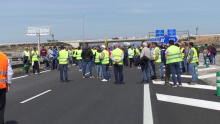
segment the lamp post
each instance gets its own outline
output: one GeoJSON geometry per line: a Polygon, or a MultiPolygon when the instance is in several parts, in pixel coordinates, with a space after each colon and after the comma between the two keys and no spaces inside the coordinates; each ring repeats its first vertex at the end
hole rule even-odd
{"type": "Polygon", "coordinates": [[[84,10],[83,13],[83,49],[85,47],[84,36],[84,10]]]}

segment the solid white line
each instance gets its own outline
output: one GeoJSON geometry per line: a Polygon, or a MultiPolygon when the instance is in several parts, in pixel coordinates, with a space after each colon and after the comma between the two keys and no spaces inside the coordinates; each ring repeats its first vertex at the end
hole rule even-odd
{"type": "Polygon", "coordinates": [[[161,101],[175,103],[185,105],[197,107],[209,109],[216,110],[220,111],[220,103],[218,102],[209,101],[205,100],[195,99],[191,98],[181,97],[174,96],[161,94],[156,94],[158,100],[161,101]]]}
{"type": "MultiPolygon", "coordinates": [[[[22,77],[27,77],[27,75],[22,76],[13,78],[12,77],[13,81],[15,79],[24,78],[22,77]]],[[[49,71],[51,70],[46,70],[48,71],[43,71],[39,73],[44,73],[49,71]]]]}
{"type": "Polygon", "coordinates": [[[35,96],[21,102],[19,103],[25,103],[33,99],[38,97],[51,91],[53,90],[48,90],[35,96]]]}
{"type": "MultiPolygon", "coordinates": [[[[199,79],[203,79],[207,78],[216,77],[216,73],[211,73],[213,74],[202,75],[198,76],[199,79]]],[[[192,78],[192,75],[181,75],[181,77],[190,78],[192,78]]]]}
{"type": "MultiPolygon", "coordinates": [[[[201,89],[214,90],[216,90],[216,86],[206,85],[197,84],[195,85],[188,85],[188,83],[182,83],[182,87],[194,88],[201,89]]],[[[155,84],[163,85],[166,83],[163,81],[152,81],[154,85],[155,84]]],[[[173,84],[173,82],[168,82],[171,84],[173,84]]]]}
{"type": "Polygon", "coordinates": [[[216,68],[204,68],[202,69],[198,69],[198,71],[203,71],[207,70],[218,69],[216,68]]]}
{"type": "Polygon", "coordinates": [[[145,84],[144,87],[144,99],[143,114],[143,124],[153,124],[153,118],[151,104],[150,92],[149,88],[149,84],[145,84]]]}

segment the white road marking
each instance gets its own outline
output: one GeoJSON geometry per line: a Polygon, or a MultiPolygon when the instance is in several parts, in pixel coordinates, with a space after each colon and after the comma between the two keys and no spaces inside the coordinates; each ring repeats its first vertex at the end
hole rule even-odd
{"type": "MultiPolygon", "coordinates": [[[[24,78],[22,77],[27,77],[27,75],[22,76],[13,78],[12,77],[13,81],[15,79],[24,78]]],[[[48,71],[43,71],[39,73],[44,73],[49,71],[51,70],[46,70],[48,71]]]]}
{"type": "MultiPolygon", "coordinates": [[[[197,65],[200,66],[207,66],[205,65],[197,65]]],[[[209,66],[213,66],[211,65],[209,64],[209,66]]]]}
{"type": "Polygon", "coordinates": [[[161,101],[167,102],[180,104],[185,105],[197,107],[209,109],[216,110],[220,111],[220,103],[218,102],[216,102],[204,100],[190,98],[175,96],[169,95],[159,94],[157,93],[156,95],[158,100],[161,101]]]}
{"type": "MultiPolygon", "coordinates": [[[[203,79],[207,78],[216,77],[216,73],[214,73],[210,74],[202,75],[198,76],[199,79],[203,79]]],[[[181,77],[190,78],[192,78],[192,75],[181,75],[181,77]]]]}
{"type": "MultiPolygon", "coordinates": [[[[212,90],[216,90],[216,86],[206,85],[197,84],[195,85],[188,85],[188,83],[182,83],[182,87],[195,88],[201,89],[212,90]]],[[[163,85],[166,83],[163,81],[152,81],[154,85],[155,84],[163,85]]],[[[173,84],[173,82],[168,82],[171,84],[173,84]]]]}
{"type": "Polygon", "coordinates": [[[86,75],[90,74],[90,72],[89,72],[84,75],[86,75]]]}
{"type": "Polygon", "coordinates": [[[216,68],[204,68],[202,69],[198,69],[198,71],[203,71],[207,70],[218,69],[216,68]]]}
{"type": "Polygon", "coordinates": [[[143,114],[143,124],[153,124],[153,117],[152,113],[151,100],[150,95],[149,84],[145,84],[144,87],[144,99],[143,114]]]}
{"type": "Polygon", "coordinates": [[[48,90],[35,96],[21,102],[19,103],[25,103],[33,99],[38,97],[51,91],[53,90],[48,90]]]}

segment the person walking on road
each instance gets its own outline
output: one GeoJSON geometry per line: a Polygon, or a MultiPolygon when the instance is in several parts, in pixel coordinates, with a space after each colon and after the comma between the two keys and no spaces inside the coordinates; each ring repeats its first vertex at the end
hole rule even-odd
{"type": "Polygon", "coordinates": [[[78,63],[79,71],[82,71],[83,67],[83,61],[82,54],[82,50],[80,46],[79,46],[77,51],[76,52],[76,59],[78,63]]]}
{"type": "Polygon", "coordinates": [[[212,56],[212,60],[213,64],[216,64],[216,58],[214,57],[218,54],[217,53],[216,49],[213,43],[211,46],[212,56]]]}
{"type": "Polygon", "coordinates": [[[153,57],[154,63],[154,67],[153,67],[155,71],[153,72],[155,72],[154,75],[154,77],[157,79],[154,81],[161,81],[160,75],[160,71],[159,68],[160,70],[161,57],[161,53],[157,43],[155,42],[153,42],[152,45],[153,49],[154,47],[153,57]]]}
{"type": "Polygon", "coordinates": [[[185,47],[184,56],[184,61],[185,73],[182,73],[187,75],[191,74],[188,72],[188,61],[187,57],[188,59],[188,55],[190,48],[188,47],[188,43],[185,42],[184,47],[185,47]]]}
{"type": "MultiPolygon", "coordinates": [[[[22,55],[23,61],[24,66],[27,62],[29,63],[31,59],[30,58],[30,51],[28,51],[28,47],[25,47],[25,49],[22,55]]],[[[27,72],[30,70],[26,70],[25,72],[27,76],[28,74],[28,76],[31,75],[27,72]]]]}
{"type": "MultiPolygon", "coordinates": [[[[57,70],[58,62],[58,60],[57,59],[53,59],[54,63],[53,61],[54,67],[54,69],[57,70]]],[[[54,56],[58,55],[57,54],[57,47],[55,45],[53,51],[54,52],[54,56]]]]}
{"type": "Polygon", "coordinates": [[[36,52],[36,47],[33,47],[34,50],[31,52],[32,62],[33,70],[33,74],[35,74],[35,70],[37,70],[37,74],[39,74],[40,73],[39,68],[39,54],[37,50],[36,52]]]}
{"type": "Polygon", "coordinates": [[[105,81],[110,81],[111,75],[110,76],[109,65],[109,53],[106,49],[106,47],[107,46],[103,45],[101,47],[102,52],[100,58],[99,59],[101,60],[102,66],[102,70],[104,75],[104,79],[101,81],[107,82],[105,81]]]}
{"type": "Polygon", "coordinates": [[[124,46],[124,51],[123,49],[124,53],[124,60],[123,63],[124,61],[124,66],[128,66],[128,48],[127,50],[126,46],[124,46]]]}
{"type": "Polygon", "coordinates": [[[96,47],[94,45],[92,51],[93,52],[92,65],[94,68],[95,66],[95,54],[97,51],[96,47]]]}
{"type": "Polygon", "coordinates": [[[121,45],[117,44],[116,45],[116,49],[113,50],[111,55],[111,59],[113,62],[114,71],[115,77],[115,84],[122,84],[123,82],[123,64],[124,54],[123,50],[119,49],[119,46],[121,45]]]}
{"type": "Polygon", "coordinates": [[[44,66],[44,70],[47,70],[47,66],[48,60],[47,55],[47,51],[44,47],[43,45],[42,48],[40,52],[41,57],[43,58],[44,66]]]}
{"type": "Polygon", "coordinates": [[[164,71],[163,67],[165,62],[165,49],[162,44],[160,47],[161,56],[161,60],[160,67],[161,75],[160,75],[162,79],[164,76],[164,71]]]}
{"type": "Polygon", "coordinates": [[[96,69],[97,79],[99,79],[100,77],[100,79],[104,78],[103,72],[102,69],[102,63],[101,63],[99,58],[101,55],[102,51],[100,47],[101,46],[97,46],[96,48],[97,50],[95,54],[95,61],[96,69]]]}
{"type": "Polygon", "coordinates": [[[204,60],[204,64],[202,65],[206,65],[206,60],[208,53],[207,47],[204,47],[203,54],[204,60]]]}
{"type": "Polygon", "coordinates": [[[52,47],[49,47],[48,53],[49,59],[49,60],[51,63],[50,68],[52,72],[54,68],[53,65],[53,60],[54,56],[53,52],[52,47]]]}
{"type": "Polygon", "coordinates": [[[172,40],[169,41],[169,45],[170,47],[166,50],[165,54],[166,52],[165,56],[166,60],[166,64],[169,64],[171,73],[172,75],[172,77],[174,84],[172,87],[177,87],[177,83],[175,74],[176,76],[177,74],[177,78],[178,80],[179,86],[182,86],[181,80],[181,76],[180,63],[182,61],[182,57],[180,49],[176,46],[174,45],[174,41],[172,40]]]}
{"type": "Polygon", "coordinates": [[[10,61],[5,54],[0,51],[0,63],[1,61],[0,68],[0,124],[4,124],[4,117],[6,102],[6,93],[9,92],[9,88],[11,83],[12,83],[13,74],[14,74],[10,61]]]}
{"type": "Polygon", "coordinates": [[[198,55],[196,49],[195,50],[193,42],[190,42],[189,44],[190,50],[188,55],[189,59],[188,61],[189,67],[189,72],[191,73],[192,77],[192,81],[193,82],[189,83],[189,85],[193,85],[197,84],[196,74],[195,67],[197,62],[199,62],[198,55]]]}
{"type": "Polygon", "coordinates": [[[68,50],[68,52],[71,58],[71,61],[69,61],[71,67],[72,65],[73,67],[73,52],[72,47],[69,47],[68,50]]]}
{"type": "Polygon", "coordinates": [[[60,50],[55,57],[54,58],[54,59],[58,59],[59,60],[59,64],[60,76],[60,81],[63,82],[69,82],[68,78],[68,74],[67,69],[68,71],[67,67],[68,69],[68,60],[71,61],[70,55],[69,55],[68,51],[65,50],[63,46],[59,47],[61,48],[61,52],[60,50]],[[63,73],[64,71],[65,79],[66,80],[63,80],[63,73]]]}
{"type": "Polygon", "coordinates": [[[132,67],[134,54],[133,46],[129,46],[131,47],[128,49],[128,55],[130,62],[130,69],[134,69],[132,67]]]}
{"type": "Polygon", "coordinates": [[[180,45],[181,55],[182,53],[182,58],[183,60],[181,62],[182,70],[182,74],[185,73],[184,60],[184,49],[185,51],[184,44],[182,42],[180,45]]]}
{"type": "Polygon", "coordinates": [[[86,45],[82,52],[81,56],[83,59],[83,78],[85,78],[86,69],[87,65],[89,66],[90,76],[90,78],[94,78],[96,77],[92,76],[92,62],[93,54],[91,49],[90,49],[88,44],[86,44],[86,45]]]}
{"type": "MultiPolygon", "coordinates": [[[[149,83],[151,78],[150,77],[150,61],[149,61],[148,61],[144,64],[146,65],[142,68],[143,80],[143,84],[148,83],[149,83]]],[[[148,59],[149,60],[150,60],[151,57],[150,50],[147,46],[147,43],[143,43],[143,48],[140,55],[140,59],[144,58],[142,57],[147,57],[148,59]]]]}

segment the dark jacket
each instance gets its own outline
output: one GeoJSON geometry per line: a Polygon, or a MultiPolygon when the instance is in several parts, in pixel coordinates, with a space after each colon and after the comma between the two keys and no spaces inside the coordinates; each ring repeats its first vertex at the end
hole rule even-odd
{"type": "MultiPolygon", "coordinates": [[[[98,49],[100,50],[97,50],[98,53],[102,53],[102,50],[98,49]]],[[[99,61],[98,63],[95,63],[95,65],[99,65],[99,61]]],[[[96,52],[94,56],[95,58],[96,54],[96,52]]]]}
{"type": "Polygon", "coordinates": [[[84,48],[82,52],[81,57],[82,57],[84,62],[88,62],[92,61],[93,55],[93,51],[92,53],[91,49],[87,48],[84,48]]]}
{"type": "Polygon", "coordinates": [[[124,56],[128,56],[128,51],[126,47],[124,50],[124,56]]]}
{"type": "Polygon", "coordinates": [[[161,49],[161,63],[166,63],[165,56],[165,49],[161,49]]]}
{"type": "Polygon", "coordinates": [[[149,61],[151,60],[147,57],[145,56],[144,55],[141,59],[140,56],[137,56],[136,62],[135,65],[136,66],[140,65],[142,69],[144,68],[148,61],[149,61]]]}

